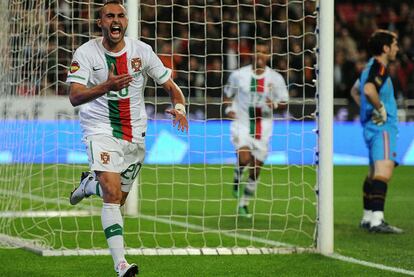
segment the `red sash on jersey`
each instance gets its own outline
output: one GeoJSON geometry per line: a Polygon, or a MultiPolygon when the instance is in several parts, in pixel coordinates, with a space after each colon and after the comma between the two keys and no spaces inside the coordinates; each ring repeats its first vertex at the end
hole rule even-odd
{"type": "MultiPolygon", "coordinates": [[[[130,97],[126,98],[108,99],[109,117],[110,123],[113,130],[112,132],[114,137],[115,137],[129,141],[132,141],[132,131],[131,118],[130,101],[130,97]]],[[[115,75],[128,74],[127,52],[118,57],[113,57],[109,55],[105,54],[107,64],[109,69],[110,69],[113,63],[115,67],[114,72],[115,75]]],[[[128,87],[124,89],[128,91],[128,87]]]]}
{"type": "MultiPolygon", "coordinates": [[[[249,107],[250,129],[250,135],[255,137],[253,138],[257,139],[261,139],[262,133],[262,108],[258,107],[251,106],[249,107]]],[[[255,79],[253,76],[251,80],[250,91],[253,93],[264,94],[265,79],[264,77],[260,79],[255,79]]]]}

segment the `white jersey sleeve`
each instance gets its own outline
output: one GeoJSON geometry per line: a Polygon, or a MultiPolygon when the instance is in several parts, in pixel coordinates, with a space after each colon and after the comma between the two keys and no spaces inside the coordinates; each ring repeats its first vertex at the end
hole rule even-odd
{"type": "Polygon", "coordinates": [[[67,78],[66,82],[71,83],[73,82],[82,84],[86,86],[88,83],[90,76],[90,69],[91,71],[90,63],[85,52],[83,47],[79,47],[75,52],[69,69],[67,78]]]}
{"type": "Polygon", "coordinates": [[[146,58],[146,62],[147,66],[146,70],[148,75],[158,84],[161,85],[168,81],[170,79],[172,71],[169,68],[165,67],[159,58],[154,52],[150,46],[148,46],[149,49],[148,53],[145,58],[146,58]]]}
{"type": "Polygon", "coordinates": [[[271,95],[271,100],[276,103],[284,102],[288,102],[289,98],[289,96],[286,84],[284,78],[278,73],[274,71],[272,71],[272,84],[270,93],[271,95]]]}
{"type": "Polygon", "coordinates": [[[237,77],[238,71],[235,71],[231,73],[224,88],[224,92],[226,97],[230,98],[236,95],[236,94],[238,90],[238,79],[237,77]]]}

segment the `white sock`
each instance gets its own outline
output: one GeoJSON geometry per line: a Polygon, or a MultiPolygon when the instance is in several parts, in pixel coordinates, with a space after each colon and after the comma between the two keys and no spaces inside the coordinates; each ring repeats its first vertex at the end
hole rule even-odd
{"type": "Polygon", "coordinates": [[[125,256],[124,244],[123,233],[123,221],[121,213],[119,204],[103,203],[101,219],[102,220],[102,224],[107,241],[114,263],[115,271],[118,264],[122,261],[126,261],[125,256]]]}
{"type": "Polygon", "coordinates": [[[372,216],[371,222],[371,226],[377,226],[381,224],[384,219],[384,215],[383,211],[373,211],[372,216]]]}
{"type": "Polygon", "coordinates": [[[86,183],[85,190],[87,195],[96,195],[102,198],[103,195],[101,186],[100,186],[99,182],[98,182],[95,174],[92,174],[93,178],[92,180],[88,180],[87,185],[86,183]]]}
{"type": "Polygon", "coordinates": [[[248,182],[245,188],[244,193],[239,202],[239,207],[248,206],[249,204],[250,199],[254,196],[256,190],[257,182],[257,181],[250,178],[249,177],[248,182]]]}
{"type": "Polygon", "coordinates": [[[243,173],[245,167],[243,166],[238,166],[237,168],[237,165],[234,171],[234,181],[235,183],[239,183],[242,177],[243,173]]]}
{"type": "Polygon", "coordinates": [[[253,180],[253,179],[249,177],[248,180],[248,182],[245,188],[249,194],[254,195],[254,194],[256,190],[257,184],[257,180],[253,180]]]}
{"type": "Polygon", "coordinates": [[[371,211],[373,210],[365,210],[364,208],[362,221],[367,222],[371,222],[373,212],[371,211]]]}

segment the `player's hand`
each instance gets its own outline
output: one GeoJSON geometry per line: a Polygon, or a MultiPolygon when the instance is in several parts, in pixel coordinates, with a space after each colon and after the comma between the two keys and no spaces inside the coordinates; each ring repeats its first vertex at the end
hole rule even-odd
{"type": "Polygon", "coordinates": [[[236,114],[232,106],[231,105],[227,105],[227,107],[226,107],[224,112],[226,116],[230,119],[236,119],[236,114]]]}
{"type": "Polygon", "coordinates": [[[133,81],[133,77],[129,74],[125,74],[115,75],[114,72],[115,68],[113,63],[111,66],[109,70],[107,82],[109,89],[109,91],[119,91],[129,86],[129,84],[133,81]]]}
{"type": "Polygon", "coordinates": [[[278,105],[277,103],[272,101],[270,98],[266,98],[266,105],[272,110],[277,109],[278,105]]]}
{"type": "Polygon", "coordinates": [[[227,113],[227,117],[230,119],[236,119],[236,113],[234,111],[230,111],[227,113]]]}
{"type": "Polygon", "coordinates": [[[188,133],[188,121],[186,117],[186,114],[180,110],[174,109],[165,110],[167,111],[165,112],[168,113],[172,115],[173,117],[173,126],[176,127],[174,126],[178,125],[178,130],[185,131],[188,133]]]}
{"type": "Polygon", "coordinates": [[[378,109],[374,109],[372,115],[372,120],[376,125],[380,126],[384,124],[387,120],[387,113],[384,105],[381,101],[381,107],[378,109]]]}

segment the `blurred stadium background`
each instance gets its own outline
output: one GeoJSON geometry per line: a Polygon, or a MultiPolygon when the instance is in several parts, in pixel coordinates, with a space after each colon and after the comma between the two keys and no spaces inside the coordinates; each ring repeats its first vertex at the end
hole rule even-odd
{"type": "MultiPolygon", "coordinates": [[[[298,54],[315,47],[315,37],[313,33],[316,21],[312,15],[315,10],[315,1],[304,1],[304,6],[291,4],[289,8],[269,9],[268,1],[263,1],[262,6],[253,11],[253,6],[247,1],[241,1],[238,7],[232,6],[233,1],[222,1],[228,7],[220,9],[221,1],[207,1],[210,9],[202,8],[203,1],[174,1],[173,6],[169,0],[141,0],[141,39],[152,46],[166,65],[174,69],[174,79],[183,87],[185,95],[191,96],[191,113],[193,118],[216,118],[221,116],[220,104],[222,93],[222,86],[231,70],[249,63],[254,36],[272,37],[273,55],[272,67],[282,73],[291,85],[289,89],[291,97],[308,98],[313,100],[315,91],[313,84],[315,58],[311,50],[303,56],[298,54]],[[288,28],[284,22],[287,17],[291,18],[288,28]],[[304,95],[302,91],[302,85],[306,87],[304,95]],[[272,22],[260,19],[271,18],[272,22]],[[240,22],[236,22],[235,11],[240,22]]],[[[398,60],[390,66],[390,72],[396,91],[399,107],[401,121],[414,121],[414,41],[414,5],[412,1],[354,1],[336,0],[335,5],[335,69],[334,73],[335,95],[335,116],[338,121],[353,121],[358,119],[356,108],[349,95],[350,88],[362,69],[367,57],[366,44],[370,34],[378,27],[396,32],[399,36],[401,49],[398,60]]],[[[42,1],[21,1],[20,8],[14,11],[16,16],[22,20],[21,28],[25,27],[35,36],[39,28],[48,28],[47,44],[41,43],[46,37],[32,37],[39,41],[28,44],[19,40],[19,30],[15,30],[12,70],[21,70],[22,75],[9,90],[15,95],[67,95],[68,91],[65,81],[73,50],[93,36],[100,36],[100,31],[94,22],[88,19],[95,17],[100,2],[59,0],[50,2],[45,13],[51,21],[47,26],[32,23],[37,14],[30,14],[42,1]],[[42,83],[30,83],[31,79],[42,72],[42,83]]],[[[161,109],[147,108],[153,117],[162,116],[161,109]],[[160,115],[152,114],[158,110],[160,115]]],[[[147,97],[155,97],[155,90],[147,89],[147,97]]],[[[271,5],[283,5],[284,0],[274,0],[271,5]]],[[[291,114],[298,116],[300,112],[291,107],[291,114]]],[[[8,76],[0,75],[4,80],[8,76]]]]}

